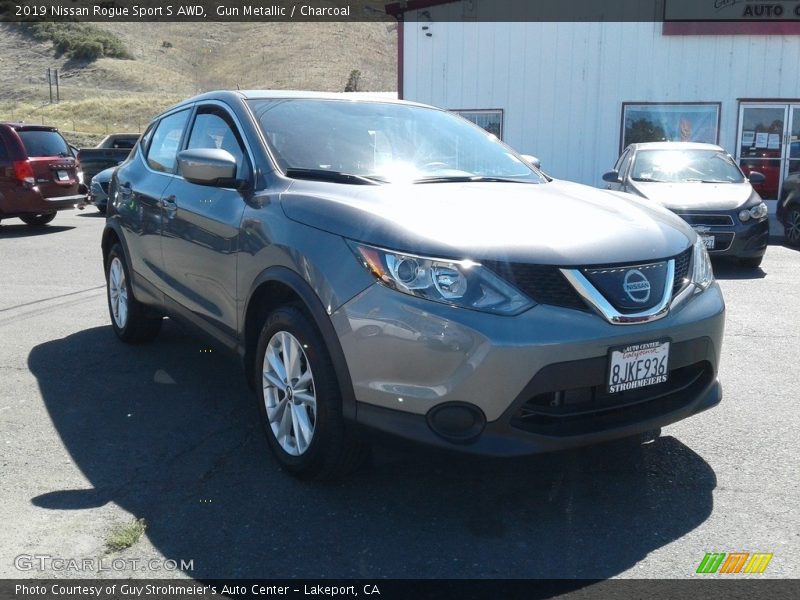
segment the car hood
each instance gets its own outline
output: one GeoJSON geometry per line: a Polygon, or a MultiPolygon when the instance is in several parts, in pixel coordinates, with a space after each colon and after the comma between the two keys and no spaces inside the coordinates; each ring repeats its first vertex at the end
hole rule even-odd
{"type": "Polygon", "coordinates": [[[739,183],[718,184],[694,182],[674,183],[642,182],[633,182],[633,187],[644,197],[658,202],[667,208],[674,211],[687,210],[733,210],[745,204],[755,192],[749,182],[739,183]]]}
{"type": "Polygon", "coordinates": [[[687,224],[668,211],[633,196],[562,181],[553,181],[543,184],[480,182],[366,186],[297,180],[280,196],[283,209],[290,219],[351,239],[390,249],[436,257],[505,260],[558,265],[606,264],[642,261],[673,256],[684,250],[697,237],[687,224]]]}

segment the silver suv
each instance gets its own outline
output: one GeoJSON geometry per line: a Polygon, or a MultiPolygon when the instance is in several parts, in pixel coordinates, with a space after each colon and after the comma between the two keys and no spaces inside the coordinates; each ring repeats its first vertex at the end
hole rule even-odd
{"type": "Polygon", "coordinates": [[[356,99],[334,94],[235,91],[210,93],[189,99],[156,118],[112,178],[103,247],[112,328],[124,342],[146,342],[158,333],[164,314],[194,326],[241,355],[273,454],[286,470],[300,477],[331,477],[355,467],[365,454],[364,427],[443,447],[490,455],[510,456],[554,450],[641,434],[716,405],[722,397],[717,377],[725,308],[703,243],[686,223],[665,209],[628,195],[551,179],[489,133],[446,111],[408,102],[356,99]]]}

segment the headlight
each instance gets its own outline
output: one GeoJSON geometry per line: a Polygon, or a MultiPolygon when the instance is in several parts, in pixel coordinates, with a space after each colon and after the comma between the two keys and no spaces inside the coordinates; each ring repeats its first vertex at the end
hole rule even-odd
{"type": "Polygon", "coordinates": [[[517,314],[534,306],[534,302],[493,273],[477,263],[467,260],[457,261],[416,256],[359,244],[350,243],[364,267],[375,276],[379,282],[393,289],[414,296],[455,306],[504,315],[517,314]]]}
{"type": "Polygon", "coordinates": [[[713,283],[714,279],[713,270],[708,253],[702,239],[698,239],[694,244],[693,255],[692,281],[701,291],[707,289],[713,283]]]}
{"type": "Polygon", "coordinates": [[[739,213],[739,217],[742,222],[745,222],[751,218],[756,220],[765,218],[768,214],[768,208],[764,202],[758,204],[749,208],[742,209],[739,213]]]}

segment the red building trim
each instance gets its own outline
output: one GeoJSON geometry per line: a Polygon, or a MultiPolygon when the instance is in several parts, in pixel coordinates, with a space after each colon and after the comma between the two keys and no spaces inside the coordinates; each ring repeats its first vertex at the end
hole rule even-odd
{"type": "Polygon", "coordinates": [[[662,26],[662,34],[666,36],[676,35],[800,35],[800,21],[735,21],[681,22],[664,22],[662,26]]]}

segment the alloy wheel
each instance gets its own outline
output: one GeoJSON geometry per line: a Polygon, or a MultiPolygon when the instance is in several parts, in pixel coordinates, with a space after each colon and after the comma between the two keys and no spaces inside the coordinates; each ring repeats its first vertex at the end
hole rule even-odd
{"type": "Polygon", "coordinates": [[[277,442],[286,453],[295,456],[303,455],[308,449],[315,433],[317,405],[313,375],[308,357],[302,344],[288,331],[278,331],[272,337],[267,346],[262,367],[262,385],[267,416],[271,430],[277,442]]]}
{"type": "Polygon", "coordinates": [[[790,211],[785,228],[785,235],[789,244],[796,245],[800,244],[800,209],[795,208],[790,211]]]}
{"type": "Polygon", "coordinates": [[[127,283],[124,268],[120,259],[115,256],[112,260],[109,269],[109,274],[108,285],[111,310],[115,323],[119,329],[124,329],[127,323],[128,317],[128,296],[127,283]]]}

